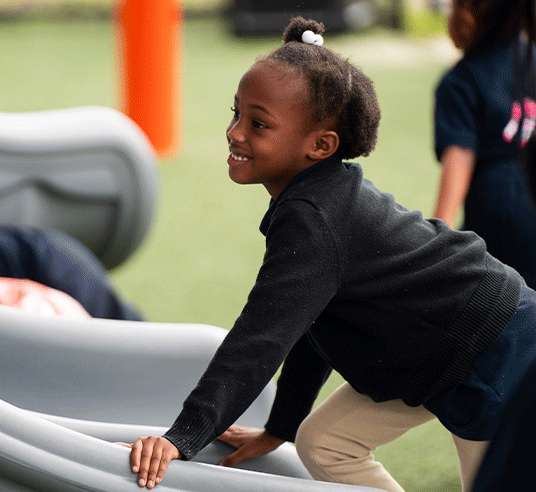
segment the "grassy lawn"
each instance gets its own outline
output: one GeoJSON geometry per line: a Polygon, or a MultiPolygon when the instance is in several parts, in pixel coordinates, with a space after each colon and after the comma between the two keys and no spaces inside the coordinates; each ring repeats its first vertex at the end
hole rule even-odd
{"type": "MultiPolygon", "coordinates": [[[[269,197],[262,186],[238,186],[227,177],[225,129],[231,116],[230,108],[239,78],[258,55],[279,44],[277,39],[242,40],[229,37],[227,27],[218,20],[189,20],[185,25],[182,74],[184,142],[180,154],[161,163],[162,192],[156,220],[144,245],[128,263],[111,273],[119,291],[138,305],[152,321],[205,323],[230,328],[242,308],[262,260],[264,245],[258,226],[267,206],[269,197]]],[[[0,111],[30,111],[73,106],[98,105],[117,107],[117,84],[114,28],[109,22],[3,23],[0,32],[0,111]]],[[[378,146],[369,158],[361,159],[366,174],[379,188],[392,192],[403,205],[431,214],[439,171],[432,152],[432,89],[447,65],[446,61],[399,63],[382,63],[381,57],[365,56],[358,48],[372,41],[396,44],[400,39],[379,29],[364,34],[350,34],[326,40],[327,44],[351,57],[375,82],[383,113],[378,146]]],[[[413,431],[398,441],[375,453],[408,491],[459,492],[456,455],[450,436],[436,421],[413,431]]],[[[320,398],[325,398],[341,380],[335,375],[328,383],[320,398]]],[[[400,50],[400,58],[418,41],[403,39],[405,48],[400,50]]]]}

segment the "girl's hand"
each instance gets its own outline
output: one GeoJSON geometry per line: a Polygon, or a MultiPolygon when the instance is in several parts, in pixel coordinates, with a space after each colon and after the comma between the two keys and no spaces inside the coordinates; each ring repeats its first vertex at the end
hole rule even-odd
{"type": "Polygon", "coordinates": [[[285,442],[284,441],[269,434],[264,430],[244,427],[234,425],[221,435],[218,439],[231,445],[238,450],[225,458],[219,465],[230,467],[238,463],[247,459],[262,456],[274,450],[285,442]]]}
{"type": "Polygon", "coordinates": [[[132,444],[127,446],[132,448],[131,455],[131,465],[133,473],[138,473],[138,482],[141,487],[153,488],[156,484],[160,483],[165,473],[169,463],[173,459],[177,459],[182,458],[182,453],[169,441],[162,437],[155,437],[152,436],[138,439],[132,444]]]}

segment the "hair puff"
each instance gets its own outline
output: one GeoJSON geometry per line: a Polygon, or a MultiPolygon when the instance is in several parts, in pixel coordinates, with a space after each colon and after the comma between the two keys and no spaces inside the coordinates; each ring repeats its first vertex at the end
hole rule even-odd
{"type": "Polygon", "coordinates": [[[302,36],[303,32],[309,30],[317,34],[324,34],[325,28],[323,24],[311,19],[307,20],[302,17],[293,17],[283,33],[283,39],[284,43],[288,43],[292,41],[302,42],[302,36]]]}

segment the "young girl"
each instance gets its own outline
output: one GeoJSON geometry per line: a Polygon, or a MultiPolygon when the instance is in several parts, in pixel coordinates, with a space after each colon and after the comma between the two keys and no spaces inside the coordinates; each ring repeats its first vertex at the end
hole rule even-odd
{"type": "Polygon", "coordinates": [[[444,76],[436,91],[435,126],[435,151],[442,165],[442,176],[434,216],[444,220],[453,228],[459,207],[465,204],[465,217],[463,229],[475,231],[485,240],[490,253],[518,270],[532,288],[536,287],[536,213],[528,195],[526,180],[520,165],[522,147],[533,129],[536,116],[534,77],[533,43],[536,39],[535,26],[535,0],[454,0],[449,22],[449,34],[455,45],[464,51],[463,59],[444,76]]]}
{"type": "Polygon", "coordinates": [[[273,198],[260,227],[266,238],[266,254],[245,307],[172,426],[163,437],[140,438],[132,445],[131,464],[141,486],[152,487],[161,481],[171,458],[189,459],[217,437],[239,448],[221,463],[230,466],[239,461],[267,453],[285,441],[296,441],[299,455],[315,479],[376,487],[399,492],[403,489],[372,456],[371,449],[393,440],[411,428],[437,416],[453,434],[459,455],[464,486],[467,492],[486,445],[493,434],[504,403],[516,378],[535,356],[536,293],[526,287],[519,274],[487,253],[484,241],[472,232],[453,231],[439,219],[424,220],[420,212],[405,209],[363,177],[362,167],[341,160],[368,154],[375,146],[380,112],[371,81],[353,65],[323,45],[323,25],[300,18],[292,20],[284,35],[285,45],[258,60],[240,80],[227,133],[230,152],[228,162],[230,178],[238,183],[262,183],[273,198]],[[284,362],[272,411],[264,431],[230,427],[266,385],[284,362]],[[309,416],[314,400],[333,368],[348,381],[309,416]]]}

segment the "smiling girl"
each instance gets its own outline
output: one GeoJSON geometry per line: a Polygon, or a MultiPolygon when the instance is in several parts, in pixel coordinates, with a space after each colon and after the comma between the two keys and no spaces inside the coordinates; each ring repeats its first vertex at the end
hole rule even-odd
{"type": "Polygon", "coordinates": [[[171,459],[191,459],[199,450],[218,437],[238,449],[221,463],[227,466],[269,452],[285,441],[296,441],[299,456],[315,479],[376,487],[393,492],[403,489],[373,457],[371,450],[436,417],[452,432],[458,451],[464,489],[468,490],[513,384],[535,355],[536,295],[515,271],[487,254],[484,241],[474,233],[453,231],[439,219],[424,220],[420,212],[407,210],[364,178],[361,166],[342,160],[370,154],[376,144],[380,112],[371,80],[349,62],[322,45],[323,25],[296,17],[284,33],[285,45],[258,60],[242,77],[235,96],[232,119],[227,130],[229,175],[236,183],[263,183],[272,200],[259,228],[266,237],[266,254],[245,306],[171,428],[161,437],[143,437],[132,445],[131,464],[141,486],[152,487],[161,481],[171,459]],[[265,430],[230,427],[264,388],[284,361],[275,399],[265,430]],[[308,416],[319,391],[333,368],[345,378],[346,383],[308,416]]]}

